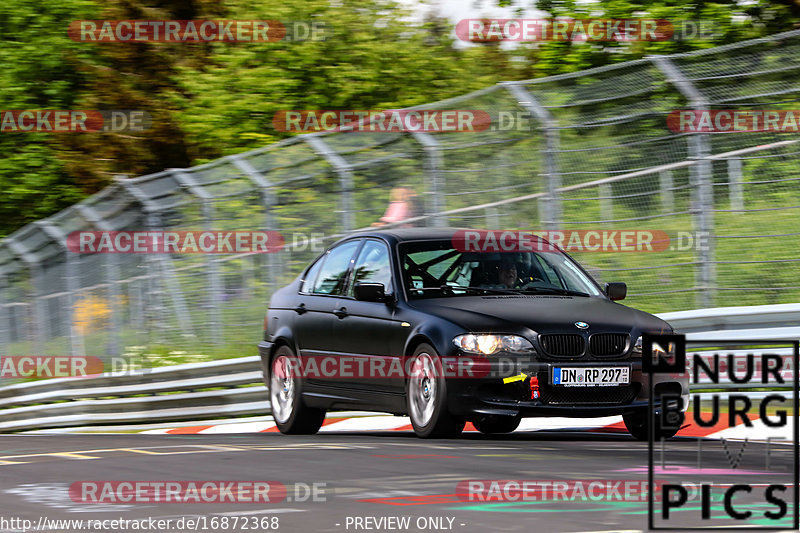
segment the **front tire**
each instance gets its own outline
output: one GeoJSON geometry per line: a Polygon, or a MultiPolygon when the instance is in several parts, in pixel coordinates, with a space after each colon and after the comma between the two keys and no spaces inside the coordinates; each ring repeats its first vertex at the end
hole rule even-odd
{"type": "Polygon", "coordinates": [[[270,400],[273,417],[280,432],[284,434],[308,435],[317,433],[321,427],[326,415],[325,409],[310,408],[303,403],[301,391],[302,381],[298,374],[300,369],[299,360],[288,346],[283,346],[278,348],[271,363],[270,384],[270,400]]]}
{"type": "Polygon", "coordinates": [[[465,425],[465,419],[453,416],[447,409],[447,397],[446,380],[443,374],[441,361],[438,355],[432,347],[426,344],[420,344],[416,349],[411,359],[411,372],[406,387],[406,398],[407,408],[413,429],[418,437],[425,438],[439,438],[456,437],[461,433],[465,425]]]}

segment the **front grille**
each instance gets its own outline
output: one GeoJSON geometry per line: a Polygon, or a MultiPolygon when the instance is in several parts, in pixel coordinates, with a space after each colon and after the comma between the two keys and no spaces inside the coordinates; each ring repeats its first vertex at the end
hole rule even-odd
{"type": "Polygon", "coordinates": [[[629,336],[627,334],[609,333],[595,334],[590,337],[589,342],[589,350],[592,355],[599,356],[614,356],[623,354],[627,346],[629,336]]]}
{"type": "Polygon", "coordinates": [[[546,404],[581,405],[623,405],[632,402],[639,393],[640,383],[631,385],[608,387],[563,387],[541,384],[540,389],[541,401],[546,404]]]}
{"type": "Polygon", "coordinates": [[[546,354],[553,356],[573,357],[583,355],[585,348],[585,341],[583,336],[575,334],[549,334],[539,336],[542,347],[546,354]]]}

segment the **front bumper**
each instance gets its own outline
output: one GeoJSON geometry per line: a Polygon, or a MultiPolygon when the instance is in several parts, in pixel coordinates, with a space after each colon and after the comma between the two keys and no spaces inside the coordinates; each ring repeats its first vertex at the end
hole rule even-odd
{"type": "MultiPolygon", "coordinates": [[[[497,374],[477,379],[447,379],[449,410],[455,415],[470,418],[487,415],[534,417],[539,416],[588,417],[621,415],[647,409],[649,405],[650,375],[642,372],[641,360],[597,361],[575,363],[563,362],[538,362],[521,371],[528,376],[525,380],[506,384],[497,374]],[[567,387],[551,385],[552,368],[558,366],[627,366],[631,368],[630,384],[622,386],[600,387],[567,387]],[[534,375],[538,380],[538,398],[532,398],[530,379],[534,375]]],[[[653,388],[656,396],[666,393],[682,396],[684,409],[689,405],[688,377],[672,374],[653,374],[653,388]]]]}
{"type": "Polygon", "coordinates": [[[257,346],[259,355],[262,361],[266,360],[268,361],[270,355],[274,345],[274,343],[272,342],[261,340],[257,346]]]}
{"type": "Polygon", "coordinates": [[[263,375],[264,382],[268,388],[271,368],[270,370],[270,356],[275,343],[262,340],[257,344],[263,375]]]}

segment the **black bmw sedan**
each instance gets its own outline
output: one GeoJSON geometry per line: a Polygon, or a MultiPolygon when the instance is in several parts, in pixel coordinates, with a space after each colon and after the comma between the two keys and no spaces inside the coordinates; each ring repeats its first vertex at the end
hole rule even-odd
{"type": "MultiPolygon", "coordinates": [[[[445,437],[460,434],[468,420],[482,433],[506,433],[515,430],[524,416],[588,417],[621,415],[630,433],[639,440],[648,438],[650,384],[641,364],[641,335],[673,332],[669,325],[657,317],[616,303],[625,297],[625,283],[608,283],[602,289],[582,267],[559,248],[537,238],[532,246],[471,246],[462,229],[395,229],[353,234],[332,245],[287,286],[274,293],[265,320],[264,336],[258,347],[275,421],[281,433],[310,434],[319,431],[327,411],[353,409],[408,415],[419,437],[445,437]]],[[[665,396],[688,398],[688,380],[682,375],[654,374],[654,406],[665,396]]],[[[654,424],[656,437],[670,438],[678,430],[654,424]]]]}

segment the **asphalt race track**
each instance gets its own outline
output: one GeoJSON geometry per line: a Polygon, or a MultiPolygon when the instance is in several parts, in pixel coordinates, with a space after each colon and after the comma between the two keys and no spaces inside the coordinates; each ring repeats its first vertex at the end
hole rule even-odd
{"type": "MultiPolygon", "coordinates": [[[[464,480],[647,480],[647,445],[622,434],[604,434],[585,431],[520,432],[500,438],[467,433],[457,440],[420,440],[411,433],[373,432],[322,434],[308,437],[286,436],[275,433],[218,435],[157,435],[135,434],[97,435],[0,435],[0,508],[5,519],[26,519],[41,530],[53,527],[52,520],[153,519],[198,519],[195,528],[171,526],[163,531],[222,530],[235,531],[266,530],[250,526],[257,523],[277,526],[277,531],[304,532],[387,531],[456,531],[466,533],[502,531],[546,532],[637,531],[647,530],[647,501],[621,501],[617,498],[571,501],[465,501],[469,497],[456,488],[464,480]],[[287,499],[269,503],[88,503],[69,497],[70,484],[88,480],[269,480],[282,482],[288,489],[287,499]],[[317,501],[301,501],[308,493],[305,488],[319,483],[317,501]],[[228,517],[228,528],[222,526],[222,517],[228,517]],[[240,520],[234,529],[232,519],[240,520]]],[[[792,483],[793,447],[773,445],[768,455],[764,443],[703,441],[702,464],[698,465],[698,439],[680,438],[667,442],[664,467],[678,469],[656,472],[656,480],[684,479],[698,473],[700,479],[731,483],[792,483]],[[737,470],[731,475],[729,460],[738,457],[737,470]]],[[[757,490],[751,503],[746,496],[737,496],[736,504],[759,513],[768,508],[757,490]]],[[[677,515],[678,520],[699,521],[699,504],[677,515]]],[[[5,523],[1,531],[23,531],[19,524],[5,523]]],[[[723,504],[713,504],[712,519],[720,514],[723,504]]],[[[791,514],[793,494],[785,494],[791,514]]],[[[50,530],[77,531],[73,526],[50,530]]],[[[768,526],[774,524],[765,519],[757,524],[768,526]]]]}

